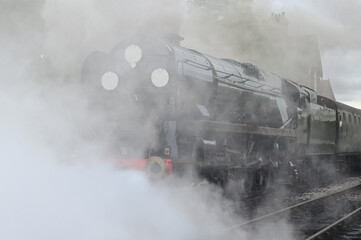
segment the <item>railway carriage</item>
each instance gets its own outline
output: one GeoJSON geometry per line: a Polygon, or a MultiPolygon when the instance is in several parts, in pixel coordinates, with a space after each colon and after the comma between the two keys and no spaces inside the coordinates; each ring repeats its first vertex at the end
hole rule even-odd
{"type": "Polygon", "coordinates": [[[342,160],[342,164],[345,166],[359,169],[360,167],[361,160],[360,156],[361,152],[361,110],[357,109],[341,103],[336,101],[338,113],[337,138],[337,147],[336,151],[338,158],[342,160]]]}

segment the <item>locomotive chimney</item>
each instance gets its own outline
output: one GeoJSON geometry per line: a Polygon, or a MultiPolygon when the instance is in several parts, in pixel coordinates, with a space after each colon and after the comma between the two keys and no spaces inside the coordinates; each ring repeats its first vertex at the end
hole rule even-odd
{"type": "Polygon", "coordinates": [[[168,42],[175,45],[180,45],[180,42],[185,39],[178,34],[168,34],[164,36],[164,39],[168,42]]]}

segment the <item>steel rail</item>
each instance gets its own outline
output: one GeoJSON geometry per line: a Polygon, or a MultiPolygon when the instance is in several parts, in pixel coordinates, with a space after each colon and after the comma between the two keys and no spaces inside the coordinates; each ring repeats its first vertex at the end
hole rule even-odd
{"type": "Polygon", "coordinates": [[[361,212],[361,207],[350,213],[344,217],[326,227],[321,230],[308,238],[305,240],[320,239],[326,239],[328,238],[327,234],[331,232],[336,231],[337,226],[338,226],[346,221],[351,219],[361,212]]]}
{"type": "Polygon", "coordinates": [[[361,184],[359,184],[354,186],[341,190],[337,192],[326,195],[313,199],[308,200],[280,210],[261,216],[245,222],[243,223],[238,224],[227,229],[227,231],[231,231],[235,229],[245,227],[254,223],[261,222],[275,217],[279,217],[295,209],[306,206],[306,205],[314,203],[318,201],[320,201],[330,197],[339,195],[344,194],[349,191],[354,190],[361,187],[361,184]]]}

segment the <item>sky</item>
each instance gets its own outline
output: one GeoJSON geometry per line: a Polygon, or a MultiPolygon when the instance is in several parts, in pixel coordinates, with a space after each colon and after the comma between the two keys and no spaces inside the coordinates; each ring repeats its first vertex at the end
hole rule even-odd
{"type": "Polygon", "coordinates": [[[289,28],[290,34],[316,34],[319,42],[324,74],[324,79],[330,79],[335,94],[336,100],[340,101],[355,107],[361,108],[361,33],[359,27],[361,24],[361,0],[349,0],[345,1],[335,0],[321,0],[317,1],[307,0],[275,0],[271,1],[259,0],[255,0],[254,10],[261,15],[268,15],[270,10],[277,13],[281,12],[285,12],[289,22],[289,28]]]}

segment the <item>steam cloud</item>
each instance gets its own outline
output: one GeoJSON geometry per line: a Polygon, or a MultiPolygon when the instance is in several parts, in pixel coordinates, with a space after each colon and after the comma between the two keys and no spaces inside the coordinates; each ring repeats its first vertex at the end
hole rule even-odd
{"type": "MultiPolygon", "coordinates": [[[[14,12],[20,9],[23,14],[11,21],[11,27],[3,25],[2,32],[9,33],[8,38],[2,42],[1,71],[1,103],[2,115],[0,128],[2,133],[0,140],[2,146],[0,166],[0,189],[2,196],[0,203],[0,239],[7,239],[140,239],[209,239],[216,236],[229,235],[223,231],[233,220],[231,211],[221,208],[219,204],[221,200],[219,190],[210,190],[201,194],[190,192],[174,191],[163,185],[153,185],[143,174],[136,172],[114,170],[111,165],[89,159],[102,159],[105,139],[90,135],[92,123],[106,125],[103,116],[85,110],[86,101],[81,97],[81,88],[78,84],[78,74],[84,57],[90,52],[99,47],[107,50],[125,36],[135,33],[134,28],[122,26],[125,20],[131,26],[148,29],[147,24],[155,25],[153,33],[168,32],[172,24],[167,23],[164,28],[157,24],[162,18],[153,20],[149,13],[160,14],[153,6],[145,1],[116,3],[105,6],[95,1],[91,3],[77,2],[46,1],[43,6],[39,0],[37,9],[27,2],[18,3],[8,3],[4,9],[14,12]],[[35,17],[40,21],[39,25],[31,25],[27,20],[35,17]],[[145,19],[134,19],[135,13],[144,12],[145,19]],[[132,4],[130,9],[120,8],[124,4],[132,4]]],[[[230,239],[243,233],[231,233],[230,239]]],[[[162,12],[170,14],[161,7],[162,12]]]]}
{"type": "MultiPolygon", "coordinates": [[[[4,37],[0,38],[0,105],[2,112],[0,123],[1,136],[0,167],[0,239],[7,239],[166,239],[216,239],[223,236],[225,227],[241,220],[232,215],[232,210],[224,207],[219,190],[209,189],[201,193],[174,191],[163,185],[152,185],[142,173],[115,170],[108,164],[89,160],[101,159],[104,154],[106,136],[96,139],[88,134],[92,124],[103,123],[104,117],[85,110],[79,82],[81,65],[85,57],[94,50],[108,51],[123,38],[139,33],[155,34],[180,33],[185,37],[185,45],[218,56],[228,56],[247,61],[246,57],[257,58],[251,55],[254,38],[262,29],[258,24],[272,12],[286,11],[290,24],[290,33],[295,34],[304,29],[318,33],[326,75],[331,78],[340,100],[352,101],[346,97],[359,79],[360,46],[360,37],[358,33],[360,5],[358,1],[349,1],[347,5],[334,1],[305,1],[298,3],[291,1],[226,1],[223,8],[217,9],[214,1],[190,1],[146,0],[73,1],[39,0],[35,1],[4,1],[0,3],[0,31],[4,37]],[[241,51],[249,47],[248,56],[241,51]],[[341,79],[347,80],[347,84],[340,84],[341,79]]],[[[279,239],[277,234],[283,233],[286,240],[292,237],[283,223],[268,229],[259,229],[267,232],[267,239],[279,239]]],[[[247,237],[242,231],[226,234],[227,239],[247,237]]],[[[360,90],[353,90],[354,95],[360,90]]]]}
{"type": "MultiPolygon", "coordinates": [[[[360,57],[361,51],[360,40],[361,36],[358,29],[361,22],[359,15],[361,4],[358,0],[348,1],[347,3],[336,1],[293,1],[281,0],[267,1],[263,0],[225,1],[190,1],[193,8],[189,10],[189,15],[182,27],[185,37],[185,44],[189,47],[222,57],[229,57],[255,63],[268,70],[283,76],[289,66],[280,70],[273,64],[278,61],[277,52],[271,52],[283,48],[276,45],[283,39],[276,39],[260,48],[259,42],[264,41],[263,37],[273,36],[278,34],[270,24],[271,20],[271,12],[276,13],[285,12],[288,22],[288,35],[292,36],[307,35],[313,35],[317,36],[320,47],[324,79],[330,79],[337,100],[361,108],[360,75],[360,57]],[[265,55],[270,61],[265,60],[265,55]]],[[[292,54],[290,51],[283,54],[292,54]]],[[[291,76],[285,76],[293,79],[291,76]]]]}

